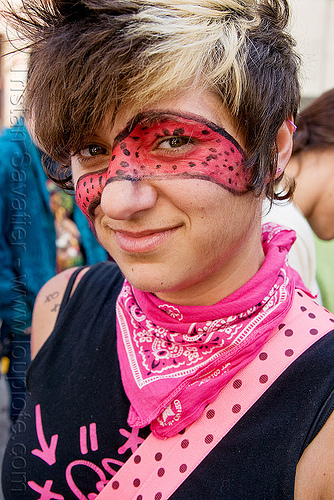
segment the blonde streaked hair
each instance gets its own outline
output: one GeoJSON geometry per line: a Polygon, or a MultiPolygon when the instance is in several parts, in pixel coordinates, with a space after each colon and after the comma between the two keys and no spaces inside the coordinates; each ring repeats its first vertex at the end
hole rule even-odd
{"type": "MultiPolygon", "coordinates": [[[[293,49],[294,42],[286,30],[289,13],[287,0],[82,0],[23,0],[21,11],[12,10],[6,14],[28,40],[31,51],[29,76],[25,96],[26,114],[32,118],[34,134],[39,144],[56,161],[68,166],[71,152],[78,150],[85,139],[97,129],[110,109],[120,110],[122,106],[130,103],[136,110],[161,98],[173,96],[183,90],[192,88],[209,89],[218,94],[245,136],[249,168],[253,171],[249,189],[259,193],[266,189],[270,199],[274,196],[274,174],[276,170],[276,142],[277,131],[285,119],[296,113],[299,101],[299,89],[297,75],[299,61],[293,49]],[[268,174],[273,180],[267,185],[268,174]]],[[[60,169],[58,173],[60,183],[64,183],[64,176],[60,169]]]]}
{"type": "Polygon", "coordinates": [[[246,58],[245,50],[247,32],[259,23],[259,19],[252,7],[254,3],[248,0],[240,2],[232,0],[224,2],[200,0],[195,4],[186,0],[180,1],[175,0],[169,1],[157,0],[149,3],[140,0],[136,3],[142,6],[128,30],[129,40],[146,39],[154,41],[154,44],[147,43],[139,58],[131,61],[128,68],[130,76],[127,87],[124,91],[124,101],[148,102],[164,95],[173,94],[177,89],[191,86],[220,89],[223,80],[228,80],[233,88],[229,101],[232,113],[237,114],[242,93],[246,80],[245,66],[246,58]],[[231,22],[232,12],[236,20],[231,22]]]}

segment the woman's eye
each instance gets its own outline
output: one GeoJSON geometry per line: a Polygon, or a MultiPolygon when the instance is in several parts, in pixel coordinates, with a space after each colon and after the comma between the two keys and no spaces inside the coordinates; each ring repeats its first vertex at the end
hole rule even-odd
{"type": "Polygon", "coordinates": [[[162,149],[179,148],[186,145],[194,143],[190,137],[178,136],[174,136],[160,142],[157,147],[157,149],[161,148],[162,149]]]}
{"type": "Polygon", "coordinates": [[[101,146],[95,144],[91,144],[85,148],[80,150],[79,153],[81,156],[87,158],[99,155],[103,155],[107,154],[107,149],[101,146]]]}

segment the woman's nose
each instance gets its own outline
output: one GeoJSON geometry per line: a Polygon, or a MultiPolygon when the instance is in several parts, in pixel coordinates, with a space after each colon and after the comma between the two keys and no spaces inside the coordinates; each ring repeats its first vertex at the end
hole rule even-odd
{"type": "Polygon", "coordinates": [[[101,210],[109,217],[116,220],[125,220],[130,218],[138,212],[152,208],[155,204],[157,199],[157,191],[147,180],[132,180],[124,179],[107,183],[102,192],[101,201],[101,210]]]}

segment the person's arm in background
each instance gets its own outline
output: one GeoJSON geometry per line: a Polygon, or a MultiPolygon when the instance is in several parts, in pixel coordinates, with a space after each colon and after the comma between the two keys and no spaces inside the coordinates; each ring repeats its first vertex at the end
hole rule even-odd
{"type": "Polygon", "coordinates": [[[19,191],[19,186],[25,184],[18,179],[18,171],[15,167],[15,162],[19,160],[20,153],[18,148],[9,142],[9,138],[0,137],[0,233],[0,318],[2,322],[2,337],[11,332],[23,333],[30,324],[31,318],[26,306],[27,294],[24,275],[20,271],[20,254],[19,249],[24,249],[21,237],[29,221],[24,219],[23,215],[24,211],[25,197],[23,191],[19,191]]]}
{"type": "Polygon", "coordinates": [[[9,207],[11,203],[9,185],[10,170],[4,161],[0,158],[0,252],[0,309],[1,331],[1,373],[7,373],[8,367],[8,357],[10,354],[10,335],[12,319],[14,313],[13,292],[16,277],[13,266],[13,258],[11,250],[11,244],[10,240],[11,234],[11,220],[9,207]]]}
{"type": "Polygon", "coordinates": [[[15,420],[24,404],[25,392],[25,373],[30,361],[30,336],[26,334],[30,330],[32,307],[32,298],[27,289],[27,280],[23,264],[23,258],[27,250],[25,241],[26,229],[30,221],[27,215],[26,186],[26,175],[23,163],[25,158],[22,149],[19,145],[20,133],[20,128],[17,128],[17,134],[13,133],[13,129],[5,131],[0,136],[0,265],[0,306],[1,332],[1,362],[2,373],[6,375],[11,394],[10,417],[15,420]]]}

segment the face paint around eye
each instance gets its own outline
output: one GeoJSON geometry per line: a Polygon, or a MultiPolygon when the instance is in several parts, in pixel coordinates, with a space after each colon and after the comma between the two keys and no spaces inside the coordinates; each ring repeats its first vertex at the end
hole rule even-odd
{"type": "Polygon", "coordinates": [[[102,192],[105,185],[106,179],[106,171],[100,172],[83,175],[78,181],[76,188],[75,194],[75,198],[76,202],[80,209],[86,217],[89,223],[91,228],[93,229],[94,212],[98,205],[100,204],[102,192]]]}
{"type": "Polygon", "coordinates": [[[138,116],[134,123],[128,127],[116,137],[109,166],[107,171],[83,175],[78,181],[76,191],[76,202],[89,220],[93,221],[95,208],[99,205],[102,191],[106,183],[122,180],[136,181],[147,178],[159,180],[163,179],[180,178],[188,179],[193,178],[211,181],[237,195],[246,193],[250,176],[245,166],[245,157],[242,149],[235,139],[222,128],[197,116],[163,112],[149,112],[138,116]]]}

